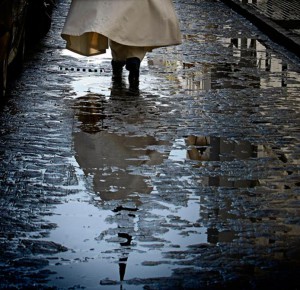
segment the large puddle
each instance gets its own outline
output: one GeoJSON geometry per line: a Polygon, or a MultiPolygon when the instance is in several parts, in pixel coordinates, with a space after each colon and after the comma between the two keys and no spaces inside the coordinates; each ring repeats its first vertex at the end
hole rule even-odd
{"type": "MultiPolygon", "coordinates": [[[[294,204],[299,202],[298,173],[299,156],[290,142],[294,137],[283,131],[286,127],[276,122],[276,111],[283,113],[292,112],[291,104],[296,101],[300,78],[296,72],[289,69],[289,65],[275,55],[258,40],[243,38],[219,38],[218,43],[227,50],[229,61],[220,63],[200,61],[171,60],[154,54],[142,64],[143,75],[139,91],[134,94],[128,90],[126,76],[121,83],[113,83],[104,72],[88,72],[84,78],[74,69],[70,69],[75,77],[73,85],[74,93],[69,96],[72,101],[75,118],[73,137],[74,159],[72,163],[82,184],[82,190],[66,199],[64,204],[58,205],[49,221],[59,226],[50,233],[49,240],[65,245],[69,250],[52,257],[50,269],[56,272],[51,279],[51,284],[63,288],[84,286],[90,289],[100,287],[107,289],[140,289],[140,285],[169,277],[177,277],[186,273],[192,276],[215,268],[226,277],[242,261],[251,261],[251,270],[244,269],[246,275],[251,275],[252,267],[267,266],[283,258],[286,252],[284,245],[287,239],[296,244],[299,231],[294,204]],[[281,95],[270,109],[268,102],[275,94],[281,95]],[[218,268],[220,263],[228,263],[223,270],[218,268]]],[[[98,67],[109,60],[105,58],[99,60],[98,67]]],[[[188,38],[198,37],[189,34],[188,38]]]]}

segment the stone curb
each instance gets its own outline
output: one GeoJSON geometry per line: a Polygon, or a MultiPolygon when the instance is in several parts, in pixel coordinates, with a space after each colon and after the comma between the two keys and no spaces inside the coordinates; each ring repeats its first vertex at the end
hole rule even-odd
{"type": "Polygon", "coordinates": [[[262,14],[260,14],[253,8],[246,4],[241,3],[235,0],[220,0],[225,4],[249,20],[274,41],[283,46],[293,53],[300,57],[300,37],[292,33],[288,30],[282,27],[267,17],[262,14]]]}

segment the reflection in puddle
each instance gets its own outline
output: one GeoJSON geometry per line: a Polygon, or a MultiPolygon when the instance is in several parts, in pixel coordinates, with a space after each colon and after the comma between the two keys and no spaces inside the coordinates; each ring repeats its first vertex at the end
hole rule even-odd
{"type": "Polygon", "coordinates": [[[189,147],[188,152],[188,156],[191,160],[216,161],[227,161],[237,159],[241,160],[256,156],[256,147],[245,141],[238,142],[227,140],[223,138],[216,137],[196,136],[187,136],[187,144],[189,147]]]}
{"type": "MultiPolygon", "coordinates": [[[[174,193],[174,202],[170,195],[165,202],[156,200],[150,202],[150,193],[155,195],[157,191],[155,182],[152,177],[142,173],[141,167],[147,168],[147,172],[151,172],[149,168],[162,165],[167,157],[163,150],[157,150],[169,144],[148,136],[132,136],[113,133],[103,126],[103,121],[106,117],[105,108],[107,101],[101,101],[101,97],[87,96],[79,99],[75,107],[77,111],[77,117],[82,131],[74,133],[74,146],[77,162],[86,175],[92,178],[94,191],[99,195],[101,200],[110,203],[114,201],[113,214],[105,219],[109,228],[102,230],[96,240],[103,244],[102,256],[111,256],[113,252],[117,253],[119,273],[119,280],[132,279],[139,274],[131,271],[133,263],[142,265],[140,276],[152,278],[156,276],[149,266],[154,266],[158,276],[171,274],[169,264],[165,259],[177,261],[177,254],[172,255],[172,248],[187,252],[191,245],[227,243],[231,242],[238,237],[234,230],[218,228],[217,223],[210,223],[204,226],[203,221],[212,219],[219,220],[233,219],[237,217],[232,213],[233,207],[229,200],[226,207],[221,208],[217,206],[211,209],[207,202],[193,194],[188,195],[184,192],[184,198],[174,193]],[[113,245],[114,250],[109,250],[109,244],[113,245]],[[116,251],[115,244],[119,244],[120,248],[116,251]],[[158,249],[165,249],[163,253],[158,249]],[[148,250],[149,256],[144,250],[148,250]]],[[[263,155],[263,147],[252,145],[245,141],[238,142],[218,137],[192,136],[176,140],[170,153],[168,159],[176,163],[188,160],[199,162],[217,161],[222,162],[249,160],[263,155]]],[[[195,181],[207,186],[250,188],[255,187],[258,183],[253,180],[238,180],[230,181],[223,176],[213,177],[199,176],[195,181]]],[[[113,283],[108,280],[102,279],[102,285],[113,283]]],[[[177,176],[184,181],[184,176],[177,176]]]]}
{"type": "MultiPolygon", "coordinates": [[[[153,167],[162,163],[165,158],[164,148],[169,142],[159,141],[150,136],[133,136],[111,132],[104,126],[103,122],[107,117],[106,110],[107,100],[100,95],[87,95],[78,99],[75,105],[80,131],[74,133],[74,147],[76,160],[86,176],[92,180],[93,191],[100,197],[99,203],[112,204],[111,215],[105,218],[106,230],[95,231],[95,240],[101,247],[101,256],[98,260],[99,268],[103,269],[103,264],[107,259],[115,269],[108,274],[105,269],[102,273],[100,284],[104,286],[116,284],[125,279],[136,277],[138,271],[132,271],[132,267],[126,265],[141,264],[145,263],[145,253],[143,246],[139,246],[138,251],[133,254],[139,235],[146,236],[144,232],[147,228],[148,222],[140,216],[140,207],[143,205],[140,196],[151,194],[152,188],[149,175],[141,173],[143,166],[153,167]],[[116,274],[116,262],[118,266],[118,278],[116,274]],[[103,279],[108,276],[111,279],[103,279]],[[112,283],[111,276],[114,279],[112,283]]],[[[112,90],[111,101],[124,103],[122,88],[121,84],[112,90]]],[[[156,246],[152,244],[151,256],[152,260],[161,261],[162,257],[156,246]]],[[[153,277],[158,276],[146,264],[142,272],[144,277],[153,277]]],[[[166,265],[161,265],[159,273],[170,275],[170,271],[166,265]]],[[[149,241],[156,238],[149,236],[149,241]]],[[[144,247],[148,247],[146,242],[144,247]]]]}
{"type": "Polygon", "coordinates": [[[254,145],[246,141],[238,141],[220,137],[191,135],[181,139],[176,139],[167,156],[165,149],[171,147],[169,143],[150,136],[139,136],[112,132],[110,127],[105,125],[105,120],[110,117],[107,108],[112,100],[116,107],[126,104],[121,97],[122,86],[116,88],[116,98],[112,96],[110,100],[100,95],[88,95],[78,98],[74,106],[80,130],[74,133],[74,147],[76,160],[88,179],[92,181],[93,190],[99,197],[97,203],[110,209],[110,215],[107,211],[103,227],[94,235],[95,247],[101,246],[101,252],[94,262],[101,269],[104,261],[109,262],[111,273],[104,277],[106,270],[102,271],[101,285],[118,285],[118,281],[129,280],[138,277],[151,278],[171,275],[173,268],[172,263],[178,267],[185,267],[183,261],[189,266],[189,250],[206,245],[216,245],[233,242],[239,238],[239,231],[235,227],[220,226],[228,221],[239,221],[240,217],[238,213],[239,200],[255,198],[255,191],[266,181],[244,173],[248,170],[252,170],[252,161],[255,166],[264,160],[276,160],[281,163],[284,155],[273,148],[263,145],[254,145]],[[228,192],[220,199],[213,196],[219,191],[228,192]],[[172,176],[173,171],[176,175],[165,184],[164,178],[172,176]],[[183,187],[185,183],[189,184],[189,191],[183,187]],[[185,259],[181,258],[180,253],[184,253],[185,259]],[[172,166],[166,170],[167,163],[172,166]],[[239,196],[236,202],[233,196],[239,196]],[[177,166],[181,168],[176,174],[177,166]],[[138,269],[133,265],[140,265],[138,269]],[[177,179],[181,186],[176,184],[177,179]],[[208,198],[210,190],[212,195],[208,198]]]}
{"type": "Polygon", "coordinates": [[[147,62],[149,66],[155,68],[164,68],[167,78],[177,84],[180,88],[190,92],[202,90],[221,89],[229,88],[234,89],[259,88],[263,89],[270,88],[285,88],[289,90],[300,86],[300,78],[299,73],[293,71],[283,60],[271,53],[264,43],[256,39],[242,38],[220,38],[218,40],[221,44],[229,49],[227,62],[210,63],[182,61],[174,60],[174,61],[157,58],[154,57],[147,62]]]}
{"type": "MultiPolygon", "coordinates": [[[[254,217],[256,197],[260,195],[260,189],[271,177],[267,174],[258,176],[253,173],[253,169],[262,168],[270,161],[276,163],[283,164],[287,157],[277,149],[270,146],[253,144],[248,142],[219,137],[190,135],[184,138],[175,139],[174,144],[144,134],[138,135],[115,130],[107,122],[112,111],[108,108],[115,108],[127,116],[126,127],[141,121],[141,114],[134,112],[138,107],[139,98],[131,99],[124,99],[122,84],[112,94],[109,99],[102,95],[90,94],[77,98],[74,107],[78,126],[73,136],[76,162],[82,171],[94,194],[93,204],[80,208],[80,197],[75,197],[69,204],[70,208],[63,206],[56,212],[64,217],[65,225],[53,232],[53,240],[65,239],[64,245],[73,251],[64,253],[54,269],[61,273],[69,271],[81,273],[84,268],[82,275],[72,281],[79,284],[91,285],[97,283],[102,287],[118,288],[132,279],[143,278],[170,277],[174,272],[200,265],[198,253],[214,246],[218,247],[238,241],[243,230],[241,224],[248,219],[254,227],[259,221],[259,217],[254,217]],[[83,219],[77,224],[86,238],[83,242],[70,231],[69,237],[63,236],[68,227],[72,228],[71,218],[83,219]],[[132,111],[123,110],[128,102],[135,107],[132,111]]],[[[56,280],[56,285],[62,286],[69,285],[67,280],[63,281],[56,280]]],[[[264,237],[258,237],[257,244],[265,242],[264,237]]],[[[56,222],[55,215],[51,221],[56,222]]]]}
{"type": "MultiPolygon", "coordinates": [[[[168,142],[158,141],[153,137],[149,136],[134,136],[118,133],[109,132],[104,124],[104,120],[108,117],[106,112],[106,107],[107,103],[106,99],[98,95],[88,95],[77,99],[74,107],[77,113],[77,117],[81,131],[74,133],[74,145],[76,160],[87,176],[88,175],[93,176],[93,181],[94,191],[99,193],[102,200],[126,199],[130,195],[140,193],[148,193],[152,190],[147,181],[148,177],[134,173],[140,171],[135,169],[144,165],[151,166],[161,164],[166,155],[158,151],[159,148],[168,144],[168,142]]],[[[114,89],[118,91],[123,89],[118,87],[114,89]]],[[[121,104],[124,101],[120,100],[121,104]]]]}
{"type": "Polygon", "coordinates": [[[74,146],[77,162],[87,175],[93,176],[94,191],[99,193],[102,200],[122,199],[126,199],[129,195],[139,193],[151,193],[151,188],[147,183],[147,177],[135,174],[133,169],[144,164],[149,166],[154,165],[161,164],[163,160],[164,155],[155,150],[149,149],[149,146],[156,146],[165,145],[165,143],[157,141],[152,137],[133,137],[101,131],[94,134],[79,132],[74,134],[74,146]]]}
{"type": "MultiPolygon", "coordinates": [[[[199,136],[190,135],[184,139],[178,139],[170,152],[169,159],[183,162],[190,160],[195,161],[193,167],[205,170],[211,164],[220,170],[218,176],[207,176],[204,174],[197,177],[197,182],[203,186],[212,186],[234,188],[253,188],[259,185],[261,186],[267,182],[264,178],[256,179],[252,177],[245,180],[245,176],[252,174],[244,170],[249,167],[247,163],[252,163],[256,164],[259,160],[267,162],[270,160],[274,160],[274,162],[287,163],[287,158],[284,153],[275,148],[264,145],[253,145],[247,141],[237,141],[219,137],[199,136]],[[234,164],[235,169],[240,167],[240,173],[236,176],[229,176],[234,172],[226,173],[227,170],[221,170],[223,168],[226,168],[227,164],[234,164]]],[[[283,175],[289,174],[284,170],[283,175]]]]}
{"type": "MultiPolygon", "coordinates": [[[[138,276],[146,278],[161,277],[161,275],[171,276],[172,270],[169,261],[178,261],[176,249],[187,252],[192,245],[209,243],[214,244],[233,241],[236,237],[235,232],[231,230],[220,230],[214,225],[205,226],[200,222],[201,218],[207,219],[206,210],[203,206],[206,202],[193,194],[188,194],[183,190],[184,197],[180,197],[174,192],[174,201],[154,199],[150,196],[157,194],[156,186],[152,179],[156,177],[155,171],[162,166],[167,159],[177,162],[190,154],[193,149],[207,148],[209,152],[214,144],[213,138],[206,138],[190,136],[189,138],[176,140],[174,147],[167,157],[165,150],[170,146],[169,142],[158,140],[150,136],[138,136],[111,132],[109,127],[105,127],[105,121],[108,117],[107,108],[109,100],[102,96],[90,94],[77,99],[74,106],[80,131],[74,133],[74,147],[76,161],[88,179],[92,181],[93,190],[100,198],[97,203],[110,208],[111,214],[105,211],[106,216],[103,225],[107,229],[100,228],[94,238],[96,242],[93,248],[101,246],[101,254],[97,258],[99,267],[103,268],[103,262],[107,259],[110,263],[111,274],[107,275],[108,279],[101,279],[101,285],[111,285],[127,279],[132,279],[138,276]],[[139,271],[132,265],[140,265],[139,271]]],[[[226,210],[221,210],[216,216],[226,217],[226,210]]],[[[113,99],[117,107],[118,102],[124,103],[124,99],[113,99]]],[[[106,271],[102,271],[101,277],[105,278],[106,271]]],[[[186,178],[178,174],[178,178],[186,178]]],[[[117,91],[116,95],[121,96],[117,91]]]]}
{"type": "Polygon", "coordinates": [[[102,95],[107,92],[107,88],[110,84],[106,82],[107,83],[100,82],[101,77],[97,76],[90,76],[87,78],[80,78],[76,80],[72,83],[72,88],[73,86],[75,93],[76,91],[76,98],[79,97],[84,96],[89,93],[92,94],[102,94],[102,95]]]}
{"type": "Polygon", "coordinates": [[[273,152],[272,148],[264,145],[253,145],[247,141],[238,141],[220,137],[202,136],[197,136],[191,135],[183,139],[177,139],[170,154],[169,158],[175,161],[193,160],[198,161],[225,161],[242,160],[259,157],[261,158],[266,157],[275,158],[275,157],[283,159],[283,154],[273,152]]]}
{"type": "MultiPolygon", "coordinates": [[[[220,38],[207,35],[207,39],[226,48],[226,54],[221,61],[190,61],[189,57],[169,59],[150,57],[148,63],[151,72],[147,77],[151,87],[151,92],[158,91],[158,96],[141,92],[132,93],[128,89],[125,81],[114,83],[107,76],[80,78],[73,83],[77,93],[74,104],[76,119],[76,129],[73,136],[76,161],[92,194],[93,201],[89,206],[78,208],[80,197],[70,202],[73,211],[77,211],[81,214],[72,213],[66,206],[57,211],[66,219],[65,227],[56,231],[61,237],[68,227],[72,227],[70,219],[77,216],[85,222],[77,222],[86,238],[84,242],[71,233],[62,244],[74,250],[63,255],[57,266],[60,273],[75,269],[79,274],[84,267],[84,274],[71,282],[87,285],[98,283],[102,288],[119,289],[126,285],[126,289],[134,289],[138,279],[152,279],[171,276],[180,271],[198,270],[232,261],[232,256],[238,257],[234,263],[239,263],[240,259],[247,258],[250,250],[243,244],[250,244],[251,250],[260,245],[272,246],[295,233],[298,227],[279,223],[273,228],[275,221],[282,221],[291,201],[282,202],[282,195],[298,185],[292,168],[285,168],[290,157],[287,152],[271,145],[255,144],[244,140],[225,138],[212,135],[190,135],[182,137],[185,133],[184,129],[174,136],[166,131],[191,117],[200,122],[203,114],[211,118],[207,128],[203,125],[191,125],[192,132],[221,132],[208,127],[214,122],[217,126],[222,120],[213,118],[218,114],[209,107],[209,94],[199,96],[194,93],[207,90],[225,91],[224,95],[217,93],[216,110],[224,110],[228,115],[228,128],[242,105],[252,107],[253,125],[261,121],[255,115],[259,110],[264,126],[272,127],[272,120],[262,117],[266,111],[257,109],[259,101],[249,97],[246,101],[234,95],[247,89],[250,97],[258,89],[282,90],[283,98],[300,84],[298,74],[290,70],[286,63],[274,55],[259,40],[243,38],[220,38]],[[229,101],[230,110],[223,109],[226,90],[233,96],[229,101]],[[173,85],[165,90],[161,77],[173,85]],[[164,122],[164,112],[175,118],[164,122]],[[162,135],[157,134],[157,128],[161,128],[162,135]],[[99,224],[91,222],[92,215],[99,224]],[[176,103],[182,92],[181,102],[176,103]],[[155,73],[160,77],[151,79],[155,73]],[[289,177],[288,182],[284,179],[285,175],[289,177]],[[266,225],[260,225],[263,219],[266,225]]],[[[58,286],[68,285],[67,281],[55,280],[58,286]]],[[[190,39],[197,37],[189,34],[190,39]]]]}
{"type": "Polygon", "coordinates": [[[106,100],[101,95],[91,94],[84,97],[78,98],[76,103],[73,105],[74,109],[79,109],[80,113],[78,113],[78,120],[80,124],[79,128],[84,132],[94,133],[99,132],[105,129],[104,122],[106,116],[104,107],[106,100]]]}

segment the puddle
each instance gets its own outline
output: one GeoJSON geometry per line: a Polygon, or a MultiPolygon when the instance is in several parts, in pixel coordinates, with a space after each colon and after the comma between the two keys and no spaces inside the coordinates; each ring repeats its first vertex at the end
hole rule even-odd
{"type": "Polygon", "coordinates": [[[106,132],[104,131],[91,134],[83,132],[74,133],[74,149],[76,153],[75,157],[78,163],[86,175],[93,176],[94,191],[99,193],[102,200],[119,199],[125,199],[130,194],[151,192],[151,188],[147,184],[147,176],[135,175],[134,168],[145,165],[153,166],[162,163],[165,155],[155,150],[149,149],[149,147],[166,145],[165,142],[156,141],[153,137],[133,137],[106,132]]]}
{"type": "Polygon", "coordinates": [[[168,158],[174,161],[183,161],[187,160],[204,161],[222,161],[220,162],[239,160],[244,160],[258,158],[283,158],[281,154],[273,151],[273,149],[268,146],[262,145],[253,145],[247,141],[239,141],[237,140],[219,137],[203,136],[197,136],[191,135],[185,138],[175,140],[172,149],[168,158]]]}
{"type": "MultiPolygon", "coordinates": [[[[173,145],[157,140],[153,137],[121,135],[104,130],[87,130],[74,133],[74,149],[78,173],[92,191],[91,196],[83,192],[69,198],[64,204],[58,205],[49,222],[59,224],[58,228],[52,231],[49,239],[70,249],[52,259],[50,269],[60,273],[51,277],[51,284],[60,287],[70,287],[70,285],[83,285],[87,287],[98,284],[105,288],[116,289],[124,284],[129,289],[139,289],[129,283],[137,279],[152,279],[171,276],[176,271],[194,266],[193,251],[208,251],[209,246],[236,243],[239,239],[238,224],[249,214],[251,224],[258,222],[248,210],[253,209],[255,202],[251,201],[251,208],[244,209],[245,201],[259,197],[260,182],[254,179],[244,180],[245,172],[263,161],[265,164],[281,162],[279,154],[267,146],[253,145],[249,142],[210,136],[190,136],[175,140],[173,145]],[[172,173],[180,163],[184,164],[178,172],[181,176],[172,177],[172,173]],[[189,187],[179,187],[175,185],[175,179],[184,184],[188,181],[189,187]],[[164,148],[170,148],[169,154],[165,153],[164,148]],[[164,184],[164,177],[170,184],[164,184]],[[188,176],[192,171],[194,176],[188,176]],[[173,168],[168,170],[171,163],[173,168]],[[159,179],[155,176],[159,172],[159,179]]],[[[97,114],[100,105],[86,110],[97,114]]],[[[259,238],[256,243],[261,244],[263,239],[259,238]]]]}
{"type": "Polygon", "coordinates": [[[260,40],[248,38],[219,38],[218,40],[221,45],[227,48],[228,55],[225,63],[223,59],[217,63],[211,63],[203,61],[194,62],[175,60],[163,59],[153,56],[149,59],[148,64],[150,68],[157,69],[161,68],[167,79],[188,92],[193,92],[201,90],[222,89],[230,88],[233,89],[247,89],[252,87],[257,89],[278,88],[285,88],[288,92],[300,86],[300,78],[299,73],[295,72],[289,65],[280,58],[273,54],[269,48],[260,40]]]}

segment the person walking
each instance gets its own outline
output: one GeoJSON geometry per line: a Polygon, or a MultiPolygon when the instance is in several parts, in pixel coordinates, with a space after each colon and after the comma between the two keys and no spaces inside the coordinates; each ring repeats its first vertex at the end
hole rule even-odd
{"type": "Polygon", "coordinates": [[[85,56],[91,56],[105,53],[110,46],[112,57],[112,67],[113,77],[121,79],[124,66],[129,72],[129,85],[138,85],[140,72],[140,64],[147,52],[151,51],[155,48],[181,44],[181,35],[178,18],[176,14],[172,0],[72,0],[70,8],[61,34],[62,38],[66,40],[66,48],[72,51],[85,56]]]}

